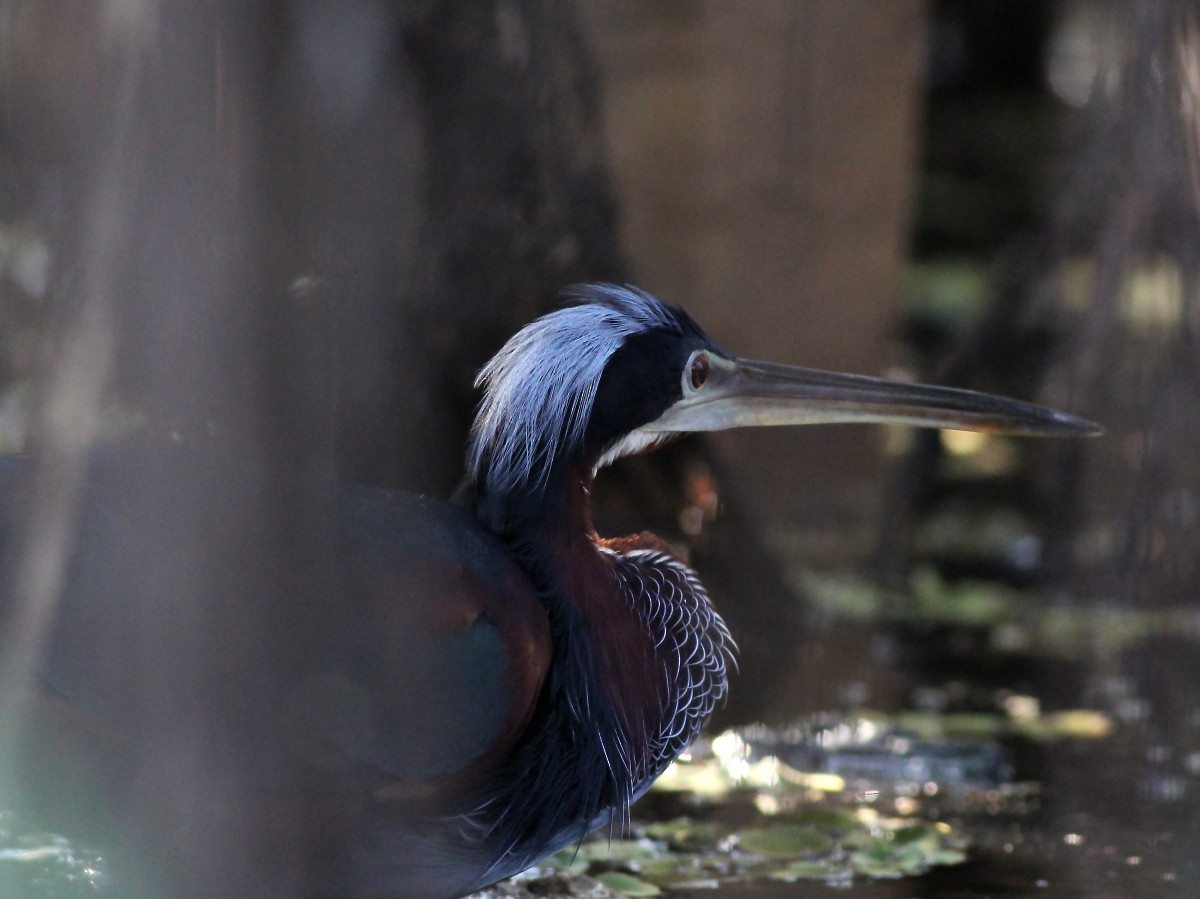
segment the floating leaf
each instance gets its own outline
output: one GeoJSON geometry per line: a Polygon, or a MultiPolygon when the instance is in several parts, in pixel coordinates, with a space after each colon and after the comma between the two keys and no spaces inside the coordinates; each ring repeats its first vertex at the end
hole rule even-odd
{"type": "Polygon", "coordinates": [[[785,867],[771,872],[768,877],[775,880],[791,881],[798,880],[826,880],[839,873],[839,869],[834,867],[830,862],[811,860],[802,860],[793,862],[785,867]]]}
{"type": "Polygon", "coordinates": [[[665,842],[673,849],[685,851],[709,851],[722,839],[729,834],[728,828],[712,822],[697,822],[685,817],[649,825],[643,831],[647,837],[665,842]]]}
{"type": "Polygon", "coordinates": [[[580,855],[590,861],[615,861],[620,862],[637,861],[656,858],[662,855],[662,850],[650,840],[643,839],[639,840],[624,840],[598,841],[584,844],[580,849],[580,855]]]}
{"type": "Polygon", "coordinates": [[[858,818],[852,813],[841,809],[819,808],[807,808],[786,817],[787,823],[838,833],[843,833],[859,829],[862,825],[858,818]]]}
{"type": "Polygon", "coordinates": [[[629,897],[649,897],[662,895],[662,891],[655,885],[632,875],[619,872],[606,872],[596,876],[596,879],[609,889],[621,895],[629,897]]]}
{"type": "Polygon", "coordinates": [[[900,827],[892,832],[892,842],[898,846],[902,846],[918,844],[929,847],[931,849],[936,848],[940,842],[940,835],[933,825],[926,823],[919,823],[900,827]]]}
{"type": "Polygon", "coordinates": [[[806,855],[829,851],[834,845],[833,840],[815,828],[798,825],[785,825],[776,827],[753,829],[742,831],[738,836],[738,846],[745,851],[769,857],[784,857],[806,855]]]}
{"type": "Polygon", "coordinates": [[[902,877],[906,872],[898,866],[897,861],[885,847],[873,846],[870,848],[851,853],[849,860],[852,867],[856,872],[872,878],[881,879],[889,879],[902,877]]]}
{"type": "Polygon", "coordinates": [[[585,856],[574,846],[560,850],[543,860],[538,866],[539,868],[550,869],[572,875],[578,875],[586,872],[590,864],[590,859],[585,856]]]}
{"type": "Polygon", "coordinates": [[[947,866],[961,864],[967,860],[967,856],[965,852],[957,849],[938,849],[929,853],[928,857],[928,861],[931,866],[947,866]]]}

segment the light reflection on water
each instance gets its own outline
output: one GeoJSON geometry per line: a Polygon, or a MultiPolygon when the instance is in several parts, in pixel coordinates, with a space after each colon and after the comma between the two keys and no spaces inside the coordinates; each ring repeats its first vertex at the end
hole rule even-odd
{"type": "Polygon", "coordinates": [[[80,899],[91,897],[116,895],[108,887],[104,859],[98,853],[75,844],[63,836],[37,830],[32,824],[6,812],[0,812],[0,895],[13,899],[80,899]]]}

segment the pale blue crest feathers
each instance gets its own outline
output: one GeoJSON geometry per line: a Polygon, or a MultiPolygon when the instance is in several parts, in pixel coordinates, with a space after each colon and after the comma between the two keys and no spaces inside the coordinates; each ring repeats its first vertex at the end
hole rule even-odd
{"type": "Polygon", "coordinates": [[[549,460],[581,443],[603,371],[609,360],[629,336],[657,328],[680,329],[670,307],[635,287],[592,283],[566,289],[564,298],[580,302],[547,314],[519,330],[479,372],[474,383],[485,391],[473,426],[467,452],[467,468],[474,483],[485,482],[490,490],[503,492],[541,487],[548,475],[549,460]]]}

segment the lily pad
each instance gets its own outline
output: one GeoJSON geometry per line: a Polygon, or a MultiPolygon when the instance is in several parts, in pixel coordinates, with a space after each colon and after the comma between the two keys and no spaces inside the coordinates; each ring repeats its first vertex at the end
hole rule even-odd
{"type": "Polygon", "coordinates": [[[924,822],[901,827],[892,832],[891,841],[895,846],[904,846],[919,845],[931,849],[936,849],[940,843],[940,836],[937,830],[933,825],[924,822]]]}
{"type": "Polygon", "coordinates": [[[787,823],[834,833],[836,835],[859,829],[861,824],[854,814],[844,809],[832,808],[806,808],[787,816],[787,823]]]}
{"type": "Polygon", "coordinates": [[[649,839],[638,840],[600,840],[584,844],[580,849],[580,855],[590,861],[603,861],[626,862],[654,859],[662,855],[662,849],[649,839]]]}
{"type": "Polygon", "coordinates": [[[673,849],[681,851],[706,851],[711,849],[729,833],[727,828],[713,822],[698,822],[688,818],[680,818],[648,825],[644,829],[645,835],[651,839],[664,841],[673,849]]]}
{"type": "Polygon", "coordinates": [[[620,872],[606,872],[597,875],[596,879],[609,889],[623,896],[632,897],[649,897],[662,895],[662,891],[655,885],[632,875],[620,872]]]}
{"type": "Polygon", "coordinates": [[[577,875],[585,873],[589,867],[591,860],[583,855],[575,846],[560,850],[543,860],[537,867],[549,869],[572,875],[577,875]]]}
{"type": "Polygon", "coordinates": [[[784,825],[776,827],[760,828],[742,831],[738,836],[738,846],[744,851],[768,857],[792,857],[815,854],[829,851],[835,844],[831,838],[817,829],[800,825],[784,825]]]}

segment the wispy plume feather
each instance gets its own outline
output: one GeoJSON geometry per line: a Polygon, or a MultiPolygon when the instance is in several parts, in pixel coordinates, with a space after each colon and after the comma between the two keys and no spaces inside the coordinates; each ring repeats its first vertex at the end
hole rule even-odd
{"type": "Polygon", "coordinates": [[[586,283],[564,290],[563,299],[579,303],[543,316],[516,333],[479,372],[474,385],[485,391],[473,426],[467,452],[467,468],[474,483],[485,482],[490,490],[504,492],[544,487],[552,458],[580,446],[602,374],[608,361],[629,336],[657,328],[681,329],[670,307],[636,287],[586,283]]]}

